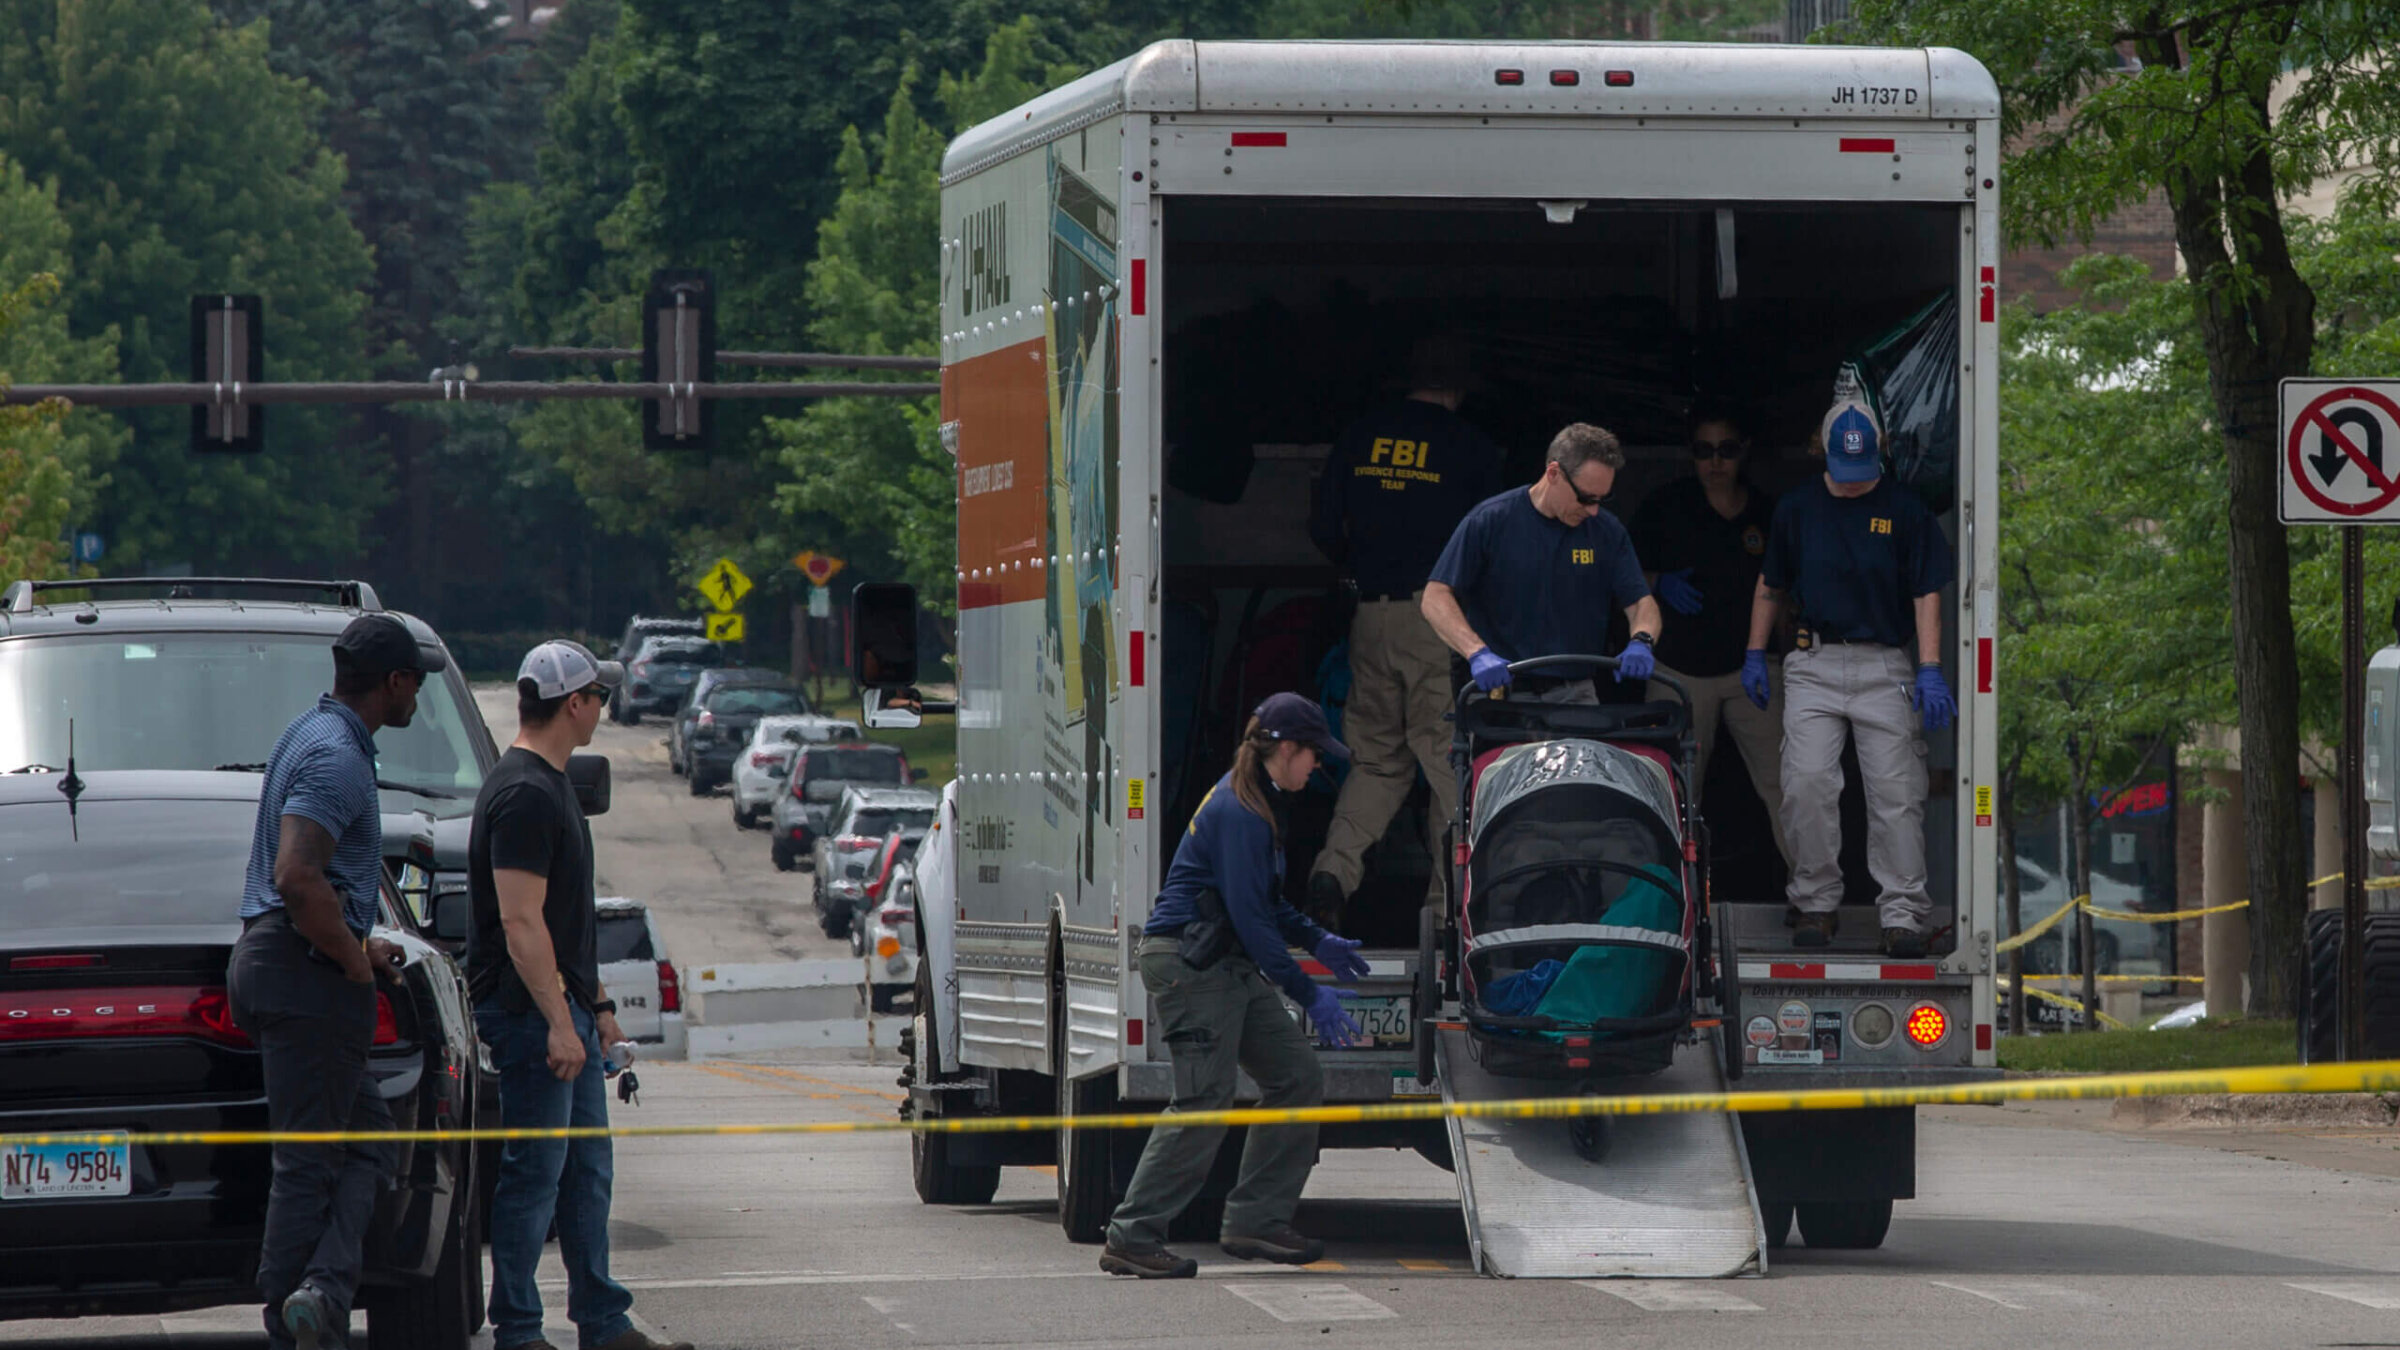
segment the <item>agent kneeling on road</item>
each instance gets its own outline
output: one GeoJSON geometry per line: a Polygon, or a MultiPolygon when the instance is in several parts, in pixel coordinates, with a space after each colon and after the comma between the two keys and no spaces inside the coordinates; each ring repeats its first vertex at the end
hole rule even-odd
{"type": "MultiPolygon", "coordinates": [[[[1575,422],[1560,431],[1550,445],[1542,476],[1528,489],[1510,489],[1477,505],[1460,523],[1435,565],[1422,600],[1423,615],[1448,646],[1467,660],[1474,681],[1486,692],[1512,685],[1509,662],[1551,655],[1599,653],[1604,650],[1612,610],[1623,610],[1632,636],[1618,657],[1617,680],[1649,680],[1661,619],[1624,526],[1602,506],[1625,459],[1616,436],[1600,427],[1575,422]]],[[[1596,703],[1590,670],[1550,669],[1513,678],[1517,691],[1553,703],[1596,703]]]]}
{"type": "MultiPolygon", "coordinates": [[[[486,780],[475,806],[468,849],[472,916],[467,969],[479,1036],[490,1047],[499,1076],[503,1128],[605,1127],[608,1123],[603,1047],[625,1040],[597,975],[593,846],[589,828],[565,768],[570,754],[588,743],[625,671],[573,642],[551,640],[527,654],[518,679],[520,733],[486,780]]],[[[490,1222],[493,1274],[489,1311],[496,1350],[549,1350],[535,1273],[554,1217],[568,1286],[568,1309],[583,1350],[691,1350],[689,1343],[659,1343],[631,1323],[632,1294],[609,1277],[608,1223],[613,1182],[613,1143],[604,1138],[510,1140],[504,1144],[490,1222]]]]}
{"type": "Polygon", "coordinates": [[[1322,924],[1337,924],[1344,902],[1362,883],[1365,855],[1407,799],[1421,768],[1433,793],[1432,864],[1425,903],[1440,904],[1449,863],[1441,848],[1442,828],[1454,815],[1457,776],[1449,763],[1450,655],[1420,611],[1422,589],[1440,551],[1466,513],[1497,490],[1499,450],[1457,411],[1471,372],[1464,342],[1438,335],[1420,340],[1411,357],[1411,391],[1405,399],[1370,411],[1343,431],[1330,450],[1309,529],[1321,552],[1342,566],[1359,590],[1348,638],[1351,683],[1343,731],[1354,756],[1309,881],[1309,915],[1322,924]]]}
{"type": "Polygon", "coordinates": [[[1754,706],[1767,707],[1771,691],[1765,648],[1781,605],[1797,610],[1794,650],[1785,659],[1782,826],[1792,863],[1787,899],[1794,911],[1794,946],[1827,947],[1836,933],[1842,893],[1840,808],[1843,743],[1854,740],[1865,795],[1868,867],[1878,885],[1884,952],[1906,960],[1926,955],[1930,909],[1922,826],[1928,782],[1925,745],[1918,734],[1949,726],[1957,707],[1941,670],[1942,628],[1939,593],[1952,579],[1952,557],[1937,520],[1914,493],[1882,477],[1880,427],[1865,403],[1843,399],[1831,408],[1821,429],[1827,467],[1821,481],[1785,494],[1778,506],[1753,605],[1742,683],[1754,706]]]}
{"type": "MultiPolygon", "coordinates": [[[[1287,946],[1309,951],[1345,984],[1367,973],[1356,942],[1323,931],[1283,901],[1286,800],[1303,789],[1322,756],[1349,758],[1316,704],[1293,693],[1268,697],[1254,712],[1232,766],[1201,803],[1180,843],[1139,947],[1139,970],[1158,1011],[1156,1030],[1170,1049],[1177,1090],[1162,1120],[1181,1112],[1224,1109],[1234,1101],[1237,1065],[1259,1084],[1261,1108],[1321,1105],[1324,1083],[1316,1055],[1283,1004],[1284,994],[1302,1007],[1326,1044],[1346,1046],[1361,1036],[1333,989],[1315,983],[1290,956],[1287,946]]],[[[1123,1199],[1109,1222],[1101,1269],[1147,1278],[1190,1278],[1198,1265],[1164,1246],[1169,1224],[1200,1193],[1223,1139],[1224,1127],[1177,1128],[1163,1123],[1153,1130],[1123,1199]]],[[[1235,1187],[1224,1205],[1220,1248],[1234,1257],[1306,1265],[1323,1257],[1323,1244],[1300,1234],[1290,1223],[1318,1150],[1316,1125],[1252,1127],[1235,1187]]]]}
{"type": "MultiPolygon", "coordinates": [[[[240,910],[244,930],[229,956],[228,991],[233,1018],[259,1048],[271,1131],[391,1131],[395,1124],[367,1069],[376,1019],[376,974],[395,979],[401,952],[385,939],[367,937],[377,920],[383,867],[380,800],[375,781],[375,731],[411,724],[424,676],[447,668],[440,649],[421,645],[398,618],[377,613],[351,621],[334,644],[334,691],[286,727],[267,763],[240,910]]],[[[277,1350],[342,1347],[363,1265],[363,1236],[379,1188],[395,1160],[391,1144],[275,1144],[257,1283],[264,1296],[268,1343],[277,1350]]]]}
{"type": "MultiPolygon", "coordinates": [[[[1751,486],[1742,470],[1752,445],[1730,410],[1705,404],[1693,410],[1689,448],[1694,474],[1654,491],[1634,518],[1630,531],[1659,599],[1682,618],[1658,645],[1658,673],[1680,681],[1691,700],[1695,758],[1692,792],[1704,806],[1707,772],[1721,720],[1725,723],[1768,815],[1777,850],[1790,863],[1780,824],[1782,708],[1773,698],[1765,709],[1752,707],[1741,684],[1753,600],[1773,521],[1775,497],[1751,486]]],[[[1673,700],[1664,684],[1647,691],[1652,700],[1673,700]]]]}

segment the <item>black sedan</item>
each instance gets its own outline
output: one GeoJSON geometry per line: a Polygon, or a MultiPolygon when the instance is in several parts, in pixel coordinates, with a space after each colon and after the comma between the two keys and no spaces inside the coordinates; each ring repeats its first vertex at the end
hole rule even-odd
{"type": "MultiPolygon", "coordinates": [[[[262,1130],[267,1124],[260,1060],[231,1015],[224,984],[261,784],[256,774],[172,771],[0,776],[0,1133],[262,1130]]],[[[0,1149],[0,1319],[165,1312],[251,1301],[271,1162],[266,1147],[108,1144],[0,1149]]],[[[379,1196],[369,1227],[361,1298],[373,1347],[462,1350],[483,1318],[472,1149],[461,1143],[401,1146],[397,1177],[379,1196]]],[[[381,985],[371,1072],[401,1128],[453,1128],[475,1119],[477,1053],[463,975],[451,957],[422,940],[387,884],[380,932],[406,955],[402,982],[381,985]]]]}
{"type": "Polygon", "coordinates": [[[753,667],[705,672],[678,710],[669,734],[670,770],[687,776],[692,795],[699,796],[730,778],[735,757],[746,745],[761,716],[810,713],[811,709],[804,695],[781,674],[753,667]]]}

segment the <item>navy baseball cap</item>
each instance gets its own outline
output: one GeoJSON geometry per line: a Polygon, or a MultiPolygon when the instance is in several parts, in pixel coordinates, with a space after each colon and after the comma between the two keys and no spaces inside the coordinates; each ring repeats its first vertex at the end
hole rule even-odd
{"type": "Polygon", "coordinates": [[[1330,759],[1346,762],[1352,757],[1349,749],[1333,736],[1323,712],[1317,703],[1298,694],[1286,692],[1271,695],[1253,710],[1260,729],[1273,739],[1295,741],[1312,747],[1330,759]]]}
{"type": "Polygon", "coordinates": [[[332,646],[337,667],[376,676],[409,670],[428,675],[446,670],[448,661],[440,646],[419,640],[403,621],[389,613],[366,614],[349,622],[332,646]]]}
{"type": "Polygon", "coordinates": [[[1881,428],[1871,408],[1862,400],[1850,398],[1837,401],[1828,412],[1821,427],[1828,473],[1835,482],[1854,483],[1870,481],[1882,475],[1881,428]]]}

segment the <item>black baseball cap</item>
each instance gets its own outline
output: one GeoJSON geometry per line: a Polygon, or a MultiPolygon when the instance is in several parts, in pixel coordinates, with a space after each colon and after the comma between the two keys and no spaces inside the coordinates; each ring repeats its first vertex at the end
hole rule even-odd
{"type": "Polygon", "coordinates": [[[1253,710],[1260,729],[1273,739],[1294,741],[1311,746],[1330,759],[1347,762],[1352,756],[1345,745],[1333,736],[1324,713],[1317,703],[1298,694],[1286,692],[1271,695],[1253,710]]]}
{"type": "Polygon", "coordinates": [[[349,622],[332,647],[337,668],[376,676],[409,670],[431,675],[447,669],[447,656],[433,643],[420,641],[400,619],[389,614],[367,614],[349,622]]]}

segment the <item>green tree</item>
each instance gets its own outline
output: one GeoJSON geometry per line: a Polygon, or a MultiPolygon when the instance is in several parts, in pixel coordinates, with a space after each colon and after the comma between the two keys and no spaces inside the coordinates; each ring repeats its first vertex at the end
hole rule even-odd
{"type": "MultiPolygon", "coordinates": [[[[320,95],[270,68],[264,29],[228,27],[197,0],[0,0],[0,150],[21,163],[28,177],[53,185],[73,255],[64,293],[70,325],[87,335],[114,329],[123,377],[142,382],[188,378],[188,296],[208,291],[258,292],[266,297],[269,379],[355,378],[363,373],[358,325],[370,265],[366,247],[342,210],[343,165],[313,130],[320,95]]],[[[269,451],[259,456],[195,456],[187,450],[188,416],[175,409],[127,414],[133,433],[100,497],[95,521],[111,538],[111,563],[189,561],[206,568],[324,566],[356,558],[366,517],[381,496],[382,465],[339,444],[334,414],[280,407],[269,417],[269,451]]]]}
{"type": "Polygon", "coordinates": [[[1853,22],[1828,38],[1962,47],[1990,68],[2002,92],[2004,133],[2010,148],[2002,212],[2012,241],[2042,243],[2083,236],[2116,211],[2162,194],[2172,213],[2209,378],[2212,421],[2225,467],[2231,639],[2239,701],[2253,951],[2252,1008],[2282,1008],[2298,947],[2308,856],[2294,786],[2300,759],[2299,672],[2292,612],[2291,549],[2277,517],[2277,382],[2312,371],[2318,296],[2295,262],[2283,194],[2338,168],[2362,164],[2394,169],[2387,153],[2400,137],[2400,63],[2390,60],[2396,13],[2389,0],[2324,5],[2277,0],[2162,0],[2129,6],[2112,0],[1859,0],[1853,22]]]}
{"type": "MultiPolygon", "coordinates": [[[[64,308],[56,303],[61,276],[71,273],[68,229],[51,190],[27,181],[20,166],[0,156],[0,386],[16,383],[107,383],[115,379],[115,334],[73,337],[64,308]]],[[[0,580],[56,575],[66,566],[61,536],[76,523],[126,436],[119,421],[104,413],[48,407],[0,409],[0,580]]]]}

